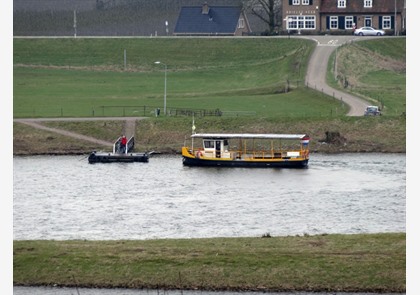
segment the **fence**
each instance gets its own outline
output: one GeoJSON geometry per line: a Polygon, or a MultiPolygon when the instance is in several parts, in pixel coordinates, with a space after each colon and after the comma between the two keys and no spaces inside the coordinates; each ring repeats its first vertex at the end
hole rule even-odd
{"type": "MultiPolygon", "coordinates": [[[[83,109],[63,108],[37,108],[27,109],[19,112],[15,112],[14,117],[18,118],[33,117],[33,118],[40,117],[119,117],[152,117],[165,116],[162,108],[154,106],[128,106],[120,105],[118,106],[100,106],[89,109],[81,110],[83,109]]],[[[192,116],[199,117],[214,116],[212,117],[221,116],[251,116],[256,115],[256,111],[223,111],[219,109],[204,109],[182,108],[167,108],[166,112],[166,116],[178,117],[181,116],[192,116]]]]}
{"type": "MultiPolygon", "coordinates": [[[[158,107],[152,106],[99,106],[99,115],[104,117],[107,116],[115,116],[117,115],[125,117],[126,116],[160,116],[164,115],[162,110],[158,107]]],[[[167,116],[193,116],[197,117],[216,116],[252,116],[256,115],[256,111],[223,111],[219,109],[204,109],[182,108],[169,108],[165,111],[167,116]]],[[[96,116],[94,110],[92,116],[96,116]]]]}

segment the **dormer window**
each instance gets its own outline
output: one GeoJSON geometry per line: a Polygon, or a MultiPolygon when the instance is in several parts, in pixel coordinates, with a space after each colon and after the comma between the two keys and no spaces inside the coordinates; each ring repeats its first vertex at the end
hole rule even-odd
{"type": "Polygon", "coordinates": [[[205,2],[202,7],[202,14],[206,14],[205,15],[209,14],[209,7],[207,3],[208,2],[205,2]]]}
{"type": "Polygon", "coordinates": [[[238,23],[238,28],[241,28],[239,29],[244,28],[245,28],[245,22],[243,18],[239,18],[238,23]]]}
{"type": "Polygon", "coordinates": [[[338,0],[338,2],[337,7],[340,8],[346,8],[346,0],[338,0]]]}
{"type": "Polygon", "coordinates": [[[372,6],[372,4],[373,0],[364,0],[364,7],[367,8],[371,8],[372,6]]]}

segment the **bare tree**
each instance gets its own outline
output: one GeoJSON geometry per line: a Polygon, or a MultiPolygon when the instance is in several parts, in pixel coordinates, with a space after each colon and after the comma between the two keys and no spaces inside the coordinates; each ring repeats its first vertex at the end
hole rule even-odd
{"type": "Polygon", "coordinates": [[[268,30],[270,34],[278,33],[276,32],[281,25],[281,0],[243,0],[243,7],[261,20],[268,25],[268,30]]]}

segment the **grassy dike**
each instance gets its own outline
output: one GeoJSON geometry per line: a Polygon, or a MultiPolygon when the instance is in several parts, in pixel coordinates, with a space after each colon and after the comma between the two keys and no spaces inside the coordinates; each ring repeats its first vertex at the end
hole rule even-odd
{"type": "Polygon", "coordinates": [[[73,240],[61,241],[46,240],[14,241],[13,251],[14,259],[13,275],[14,285],[53,285],[73,287],[82,287],[176,289],[251,291],[320,291],[365,292],[405,292],[406,284],[406,233],[387,233],[383,234],[331,235],[272,237],[226,238],[182,239],[104,241],[73,240]]]}

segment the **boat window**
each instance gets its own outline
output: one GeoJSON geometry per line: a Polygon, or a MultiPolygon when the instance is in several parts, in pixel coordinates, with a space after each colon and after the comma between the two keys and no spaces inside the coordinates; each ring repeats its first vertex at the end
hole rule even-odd
{"type": "Polygon", "coordinates": [[[204,147],[207,148],[214,148],[214,141],[208,140],[204,140],[204,147]]]}

